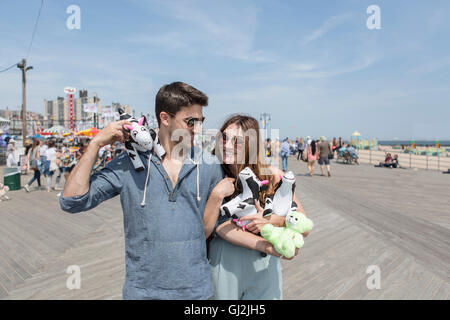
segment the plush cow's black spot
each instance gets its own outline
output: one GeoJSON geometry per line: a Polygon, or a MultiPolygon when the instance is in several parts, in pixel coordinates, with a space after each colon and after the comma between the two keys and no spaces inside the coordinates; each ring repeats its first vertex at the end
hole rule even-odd
{"type": "Polygon", "coordinates": [[[231,217],[231,214],[228,208],[227,207],[223,207],[223,209],[225,213],[225,214],[227,217],[231,217]]]}
{"type": "Polygon", "coordinates": [[[237,208],[240,209],[245,209],[246,205],[242,203],[240,203],[237,208]]]}

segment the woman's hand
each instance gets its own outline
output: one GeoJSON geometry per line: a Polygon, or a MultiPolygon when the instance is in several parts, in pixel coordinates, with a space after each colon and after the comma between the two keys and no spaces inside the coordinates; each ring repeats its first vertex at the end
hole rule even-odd
{"type": "Polygon", "coordinates": [[[213,188],[212,194],[214,197],[223,199],[233,194],[235,190],[234,181],[236,180],[233,178],[227,177],[223,179],[213,188]]]}
{"type": "Polygon", "coordinates": [[[257,213],[254,215],[247,216],[240,219],[240,221],[248,220],[253,222],[251,222],[245,226],[246,230],[247,230],[255,234],[260,234],[261,230],[265,224],[269,223],[268,219],[263,218],[263,214],[264,210],[260,205],[258,201],[256,201],[255,204],[256,210],[257,208],[257,213]]]}

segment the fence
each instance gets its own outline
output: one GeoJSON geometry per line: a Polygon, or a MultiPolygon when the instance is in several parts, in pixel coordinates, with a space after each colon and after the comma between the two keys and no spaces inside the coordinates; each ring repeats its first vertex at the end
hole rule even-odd
{"type": "MultiPolygon", "coordinates": [[[[402,167],[411,168],[416,168],[430,170],[446,170],[450,168],[450,158],[444,155],[438,154],[437,156],[425,155],[417,155],[409,153],[398,153],[398,159],[399,163],[402,167]]],[[[376,165],[380,162],[384,162],[385,158],[386,152],[382,151],[368,150],[357,150],[359,158],[359,162],[364,163],[368,163],[376,165]]]]}

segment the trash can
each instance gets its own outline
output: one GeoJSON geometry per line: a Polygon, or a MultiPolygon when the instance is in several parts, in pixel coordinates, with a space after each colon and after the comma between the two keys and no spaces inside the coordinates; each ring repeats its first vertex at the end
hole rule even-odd
{"type": "Polygon", "coordinates": [[[20,190],[21,188],[21,179],[20,169],[16,167],[12,168],[4,168],[3,172],[4,180],[4,185],[9,187],[10,192],[11,191],[20,190]]]}

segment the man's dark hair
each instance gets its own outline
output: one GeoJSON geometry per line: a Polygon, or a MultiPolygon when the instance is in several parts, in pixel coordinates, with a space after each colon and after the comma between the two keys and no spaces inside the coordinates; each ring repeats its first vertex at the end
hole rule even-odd
{"type": "Polygon", "coordinates": [[[194,104],[198,104],[202,106],[208,106],[208,97],[204,93],[189,85],[185,83],[181,82],[173,82],[173,83],[162,86],[158,92],[156,96],[155,103],[155,114],[158,122],[158,126],[160,126],[160,112],[166,112],[174,116],[182,107],[188,107],[194,104]]]}

